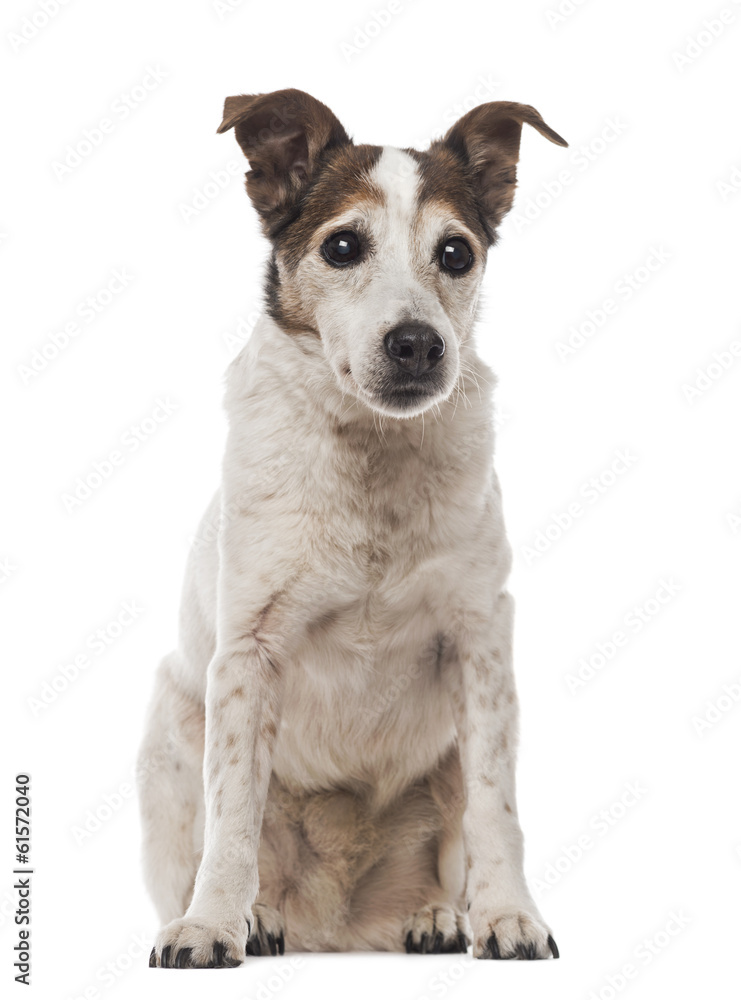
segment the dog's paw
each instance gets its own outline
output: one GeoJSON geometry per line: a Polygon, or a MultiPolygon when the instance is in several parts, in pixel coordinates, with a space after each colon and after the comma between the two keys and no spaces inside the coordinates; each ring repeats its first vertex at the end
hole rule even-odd
{"type": "Polygon", "coordinates": [[[408,920],[404,927],[405,945],[407,953],[466,953],[469,945],[468,930],[465,917],[450,905],[430,905],[425,907],[408,920]]]}
{"type": "Polygon", "coordinates": [[[548,929],[540,920],[523,911],[507,911],[489,917],[483,924],[483,930],[475,936],[474,957],[484,959],[508,959],[531,960],[559,957],[559,952],[555,942],[548,929]]]}
{"type": "Polygon", "coordinates": [[[245,919],[240,926],[203,921],[196,918],[183,917],[172,921],[159,932],[149,960],[150,967],[174,968],[232,968],[241,965],[245,952],[245,944],[249,935],[249,923],[245,919]]]}
{"type": "Polygon", "coordinates": [[[253,908],[253,923],[252,932],[247,942],[245,954],[254,956],[284,954],[285,948],[285,927],[281,913],[266,904],[256,903],[253,908]]]}

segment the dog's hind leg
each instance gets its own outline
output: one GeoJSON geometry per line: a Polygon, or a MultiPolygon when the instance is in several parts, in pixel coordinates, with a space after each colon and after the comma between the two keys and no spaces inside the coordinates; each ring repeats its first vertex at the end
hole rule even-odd
{"type": "Polygon", "coordinates": [[[471,933],[463,898],[465,880],[462,832],[444,828],[438,841],[437,860],[437,880],[430,890],[430,902],[408,918],[403,928],[404,944],[407,952],[432,953],[465,953],[469,948],[471,933]]]}
{"type": "Polygon", "coordinates": [[[263,902],[259,899],[253,906],[253,924],[246,948],[246,954],[255,956],[284,954],[285,946],[285,924],[282,916],[278,910],[263,902]]]}
{"type": "Polygon", "coordinates": [[[178,654],[174,653],[164,659],[158,670],[145,733],[137,762],[137,780],[143,831],[143,867],[148,890],[163,925],[183,915],[189,904],[202,847],[203,829],[203,794],[204,710],[197,700],[186,694],[176,680],[178,654]]]}
{"type": "Polygon", "coordinates": [[[458,747],[453,746],[429,779],[430,790],[439,812],[441,826],[437,847],[435,886],[430,893],[430,901],[407,920],[403,930],[406,951],[424,953],[465,953],[470,943],[470,929],[465,907],[465,855],[462,830],[462,821],[465,799],[458,747]]]}

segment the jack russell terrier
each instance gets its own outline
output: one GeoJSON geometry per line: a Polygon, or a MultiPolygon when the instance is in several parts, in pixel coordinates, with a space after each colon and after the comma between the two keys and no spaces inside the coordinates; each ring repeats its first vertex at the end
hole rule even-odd
{"type": "Polygon", "coordinates": [[[355,144],[330,109],[304,92],[290,90],[227,98],[219,133],[232,129],[250,165],[245,187],[270,242],[265,314],[228,372],[226,403],[230,425],[220,489],[208,509],[192,550],[183,595],[179,646],[160,665],[138,768],[147,884],[162,922],[149,965],[172,968],[233,967],[246,957],[284,951],[401,950],[424,953],[465,952],[487,959],[542,959],[559,951],[526,886],[514,784],[518,711],[512,666],[513,601],[505,588],[511,562],[493,457],[492,374],[477,354],[472,337],[488,251],[512,202],[523,123],[558,145],[566,145],[531,106],[501,101],[475,106],[425,151],[355,144]]]}

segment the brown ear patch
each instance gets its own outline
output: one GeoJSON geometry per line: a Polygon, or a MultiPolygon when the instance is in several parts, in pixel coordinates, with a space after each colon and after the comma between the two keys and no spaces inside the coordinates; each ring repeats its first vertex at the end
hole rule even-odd
{"type": "Polygon", "coordinates": [[[522,125],[529,124],[550,141],[562,146],[568,146],[567,142],[547,124],[532,106],[512,102],[492,102],[475,107],[455,123],[442,140],[432,144],[431,151],[443,146],[454,151],[468,166],[473,178],[475,192],[484,219],[492,234],[512,205],[516,181],[516,166],[518,162],[522,125]]]}
{"type": "Polygon", "coordinates": [[[278,215],[284,214],[298,201],[314,175],[319,162],[328,149],[351,142],[344,128],[327,106],[300,90],[288,89],[267,94],[245,95],[226,98],[223,119],[217,131],[221,133],[233,128],[238,142],[249,162],[251,169],[246,176],[247,191],[256,209],[267,223],[274,224],[278,215]]]}

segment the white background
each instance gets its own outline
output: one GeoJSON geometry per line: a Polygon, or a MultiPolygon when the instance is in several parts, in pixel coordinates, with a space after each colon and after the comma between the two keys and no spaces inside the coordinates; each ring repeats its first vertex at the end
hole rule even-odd
{"type": "Polygon", "coordinates": [[[382,30],[363,27],[385,3],[226,3],[68,0],[46,24],[32,0],[3,5],[2,332],[3,517],[0,545],[4,657],[2,801],[7,805],[0,842],[1,984],[23,994],[12,980],[12,785],[17,771],[31,772],[33,793],[33,995],[41,997],[360,997],[628,997],[736,995],[741,826],[737,800],[741,670],[738,641],[741,480],[738,463],[740,359],[729,352],[741,339],[738,302],[741,159],[738,124],[741,7],[734,3],[584,0],[549,18],[553,4],[403,0],[382,30]],[[260,306],[264,245],[242,185],[244,162],[232,134],[216,136],[225,95],[301,87],[328,103],[358,142],[423,145],[474,102],[502,99],[531,103],[572,145],[566,151],[524,132],[516,204],[490,257],[479,337],[480,351],[497,372],[502,420],[497,459],[515,553],[516,653],[523,716],[518,788],[530,881],[563,954],[560,962],[486,963],[459,956],[346,955],[252,960],[233,972],[150,971],[146,963],[157,921],[140,878],[138,816],[130,784],[155,663],[174,645],[179,588],[190,535],[218,480],[223,443],[222,373],[235,350],[224,335],[248,328],[260,306]],[[124,462],[71,512],[62,499],[114,449],[124,462]],[[87,324],[77,307],[107,286],[114,268],[128,272],[127,286],[87,324]],[[617,307],[566,360],[556,349],[610,297],[617,307]],[[177,407],[134,451],[126,443],[160,398],[177,407]],[[75,319],[80,332],[39,371],[27,373],[34,355],[75,319]],[[621,449],[631,465],[591,502],[583,484],[608,469],[621,449]],[[113,127],[71,170],[54,169],[106,117],[113,127]],[[62,692],[45,688],[82,652],[89,663],[62,692]],[[152,67],[162,79],[124,118],[121,109],[152,67]],[[125,601],[142,609],[119,638],[115,621],[125,601]],[[593,676],[572,692],[567,678],[594,657],[593,676]],[[214,197],[200,196],[213,171],[232,178],[214,197]],[[99,627],[113,640],[97,655],[88,641],[99,627]],[[729,367],[700,380],[717,351],[729,367]],[[563,511],[576,502],[583,513],[569,525],[563,511]],[[550,541],[528,551],[550,523],[550,541]]]}

